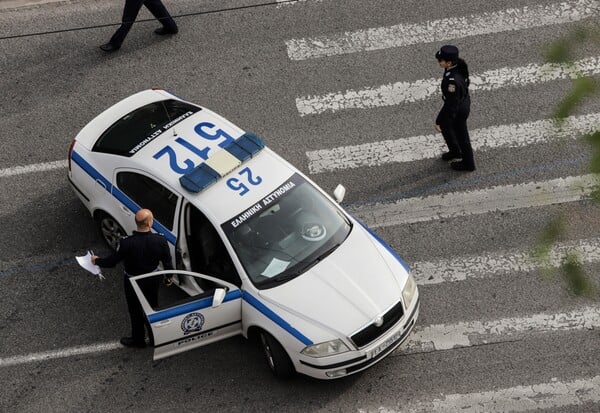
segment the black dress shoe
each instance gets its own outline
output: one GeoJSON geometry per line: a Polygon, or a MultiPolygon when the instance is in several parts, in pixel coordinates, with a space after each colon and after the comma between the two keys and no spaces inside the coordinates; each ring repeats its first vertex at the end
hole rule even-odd
{"type": "Polygon", "coordinates": [[[458,159],[462,157],[463,156],[459,153],[455,152],[446,152],[442,154],[441,159],[445,161],[453,160],[454,159],[458,159]]]}
{"type": "Polygon", "coordinates": [[[145,348],[147,344],[143,341],[139,342],[137,342],[131,337],[121,337],[120,342],[123,346],[133,348],[145,348]]]}
{"type": "Polygon", "coordinates": [[[453,170],[460,171],[473,171],[476,169],[474,165],[468,165],[461,161],[462,162],[452,162],[450,165],[453,170]]]}
{"type": "Polygon", "coordinates": [[[117,46],[111,43],[107,43],[100,46],[100,49],[106,52],[113,52],[119,49],[120,47],[121,46],[117,46]]]}
{"type": "Polygon", "coordinates": [[[162,36],[165,35],[170,35],[177,34],[178,32],[178,28],[172,29],[168,29],[164,27],[161,27],[154,30],[154,34],[155,33],[162,36]]]}

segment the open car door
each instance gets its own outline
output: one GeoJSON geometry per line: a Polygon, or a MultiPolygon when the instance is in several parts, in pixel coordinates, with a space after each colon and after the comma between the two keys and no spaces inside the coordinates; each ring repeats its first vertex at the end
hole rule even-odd
{"type": "Polygon", "coordinates": [[[145,313],[153,335],[154,355],[154,360],[171,356],[201,346],[242,333],[241,316],[241,305],[242,295],[240,289],[234,285],[214,277],[202,274],[179,270],[167,270],[135,276],[129,279],[145,313]],[[168,287],[162,283],[163,277],[171,275],[182,275],[194,277],[198,285],[202,286],[202,291],[195,295],[190,295],[174,285],[168,287]],[[159,282],[151,277],[158,277],[160,281],[158,301],[153,307],[143,291],[147,283],[159,282]]]}

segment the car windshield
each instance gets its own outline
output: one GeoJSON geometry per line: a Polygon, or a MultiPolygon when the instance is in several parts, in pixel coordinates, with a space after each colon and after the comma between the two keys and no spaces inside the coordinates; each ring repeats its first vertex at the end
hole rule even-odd
{"type": "Polygon", "coordinates": [[[269,288],[283,283],[302,274],[332,252],[346,239],[352,227],[350,222],[336,206],[312,185],[299,175],[295,173],[291,178],[283,182],[281,186],[260,201],[223,224],[222,228],[227,235],[246,272],[257,288],[269,288]]]}

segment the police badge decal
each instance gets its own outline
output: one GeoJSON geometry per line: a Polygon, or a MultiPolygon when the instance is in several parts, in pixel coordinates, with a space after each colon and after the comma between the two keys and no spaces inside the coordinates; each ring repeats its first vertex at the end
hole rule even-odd
{"type": "Polygon", "coordinates": [[[181,324],[181,328],[185,336],[186,335],[195,332],[200,331],[204,323],[204,316],[200,313],[190,313],[182,320],[181,324]]]}

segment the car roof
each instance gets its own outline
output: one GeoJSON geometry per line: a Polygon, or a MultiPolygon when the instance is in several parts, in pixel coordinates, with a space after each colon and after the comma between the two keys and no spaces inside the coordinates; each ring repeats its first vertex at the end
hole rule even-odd
{"type": "MultiPolygon", "coordinates": [[[[200,106],[201,110],[185,117],[152,139],[136,148],[131,156],[109,155],[122,158],[122,169],[137,169],[150,175],[177,192],[215,221],[221,223],[236,216],[278,189],[284,181],[295,173],[296,169],[264,145],[260,138],[241,129],[218,114],[200,106]],[[217,173],[214,179],[207,183],[203,168],[217,173]],[[182,183],[182,176],[195,176],[196,180],[182,183]],[[248,153],[244,155],[236,155],[239,151],[248,153]],[[242,145],[245,149],[231,147],[242,145]]],[[[95,139],[98,139],[98,130],[104,131],[116,121],[137,108],[156,101],[168,99],[181,99],[165,91],[150,90],[142,92],[125,99],[96,117],[90,124],[95,124],[95,139]]],[[[95,140],[87,137],[92,134],[87,125],[77,138],[89,151],[94,146],[95,140]]]]}

